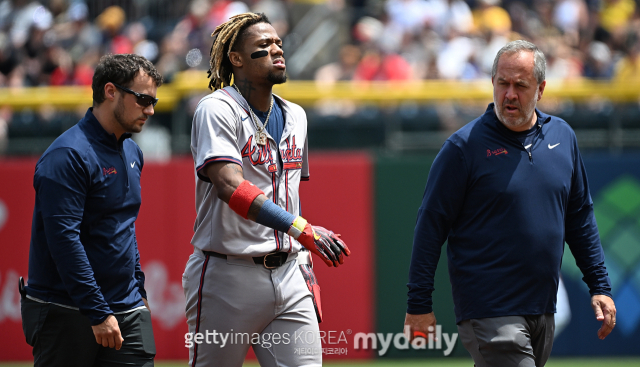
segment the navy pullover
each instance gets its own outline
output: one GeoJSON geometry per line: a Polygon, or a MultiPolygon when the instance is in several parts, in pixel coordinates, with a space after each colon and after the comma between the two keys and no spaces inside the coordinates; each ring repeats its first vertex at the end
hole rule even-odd
{"type": "Polygon", "coordinates": [[[144,275],[141,271],[134,226],[141,202],[140,176],[143,163],[142,152],[130,138],[131,134],[123,134],[120,140],[105,131],[89,109],[83,119],[55,140],[42,156],[36,166],[34,181],[36,199],[32,223],[27,294],[30,298],[77,308],[90,319],[92,325],[101,324],[110,314],[128,311],[143,305],[141,296],[147,298],[144,289],[144,275]]]}
{"type": "Polygon", "coordinates": [[[611,296],[611,289],[595,219],[586,174],[574,132],[564,120],[536,111],[539,123],[530,132],[536,134],[524,144],[518,139],[520,135],[509,130],[496,118],[493,102],[482,116],[463,127],[448,139],[435,159],[429,174],[422,204],[418,212],[408,286],[408,314],[423,314],[431,312],[434,277],[443,243],[448,239],[447,254],[457,322],[468,319],[514,315],[531,315],[555,312],[556,295],[565,240],[573,254],[591,293],[611,296]]]}

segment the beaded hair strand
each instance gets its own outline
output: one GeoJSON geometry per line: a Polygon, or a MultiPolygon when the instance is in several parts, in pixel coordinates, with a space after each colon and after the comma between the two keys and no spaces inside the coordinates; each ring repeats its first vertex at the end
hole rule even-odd
{"type": "Polygon", "coordinates": [[[214,90],[220,89],[225,85],[230,85],[232,74],[232,68],[228,59],[230,53],[233,49],[235,43],[238,37],[248,26],[259,23],[270,23],[266,16],[262,13],[244,13],[232,17],[226,22],[218,26],[211,35],[214,39],[210,52],[210,68],[208,71],[208,77],[210,78],[209,89],[214,90]]]}

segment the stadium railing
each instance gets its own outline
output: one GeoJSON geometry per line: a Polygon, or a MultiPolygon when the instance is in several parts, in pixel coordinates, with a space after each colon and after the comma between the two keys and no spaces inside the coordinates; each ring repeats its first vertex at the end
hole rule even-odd
{"type": "MultiPolygon", "coordinates": [[[[333,83],[293,80],[274,88],[275,92],[284,98],[303,105],[309,106],[320,100],[326,99],[349,100],[366,103],[383,104],[400,101],[433,102],[445,100],[492,100],[492,86],[488,80],[461,81],[437,80],[400,82],[396,81],[375,81],[369,82],[341,81],[333,83]]],[[[32,109],[47,104],[62,110],[74,110],[80,106],[85,106],[91,103],[91,86],[61,86],[52,87],[0,88],[0,105],[9,106],[15,110],[32,109]]],[[[640,84],[581,79],[561,81],[548,81],[544,94],[545,98],[557,98],[570,99],[577,102],[587,102],[595,98],[604,98],[616,103],[628,103],[640,100],[640,84]]],[[[207,81],[205,71],[186,71],[177,75],[172,83],[166,84],[158,90],[159,102],[155,109],[160,112],[171,111],[181,99],[193,94],[207,92],[207,81]]]]}
{"type": "MultiPolygon", "coordinates": [[[[367,82],[343,81],[332,83],[311,81],[293,80],[274,88],[275,93],[306,108],[313,148],[379,148],[395,150],[438,150],[445,139],[457,128],[479,115],[493,99],[491,82],[486,79],[469,81],[434,80],[401,82],[395,81],[379,81],[367,82]],[[348,102],[357,108],[350,115],[328,114],[315,107],[344,104],[348,102]],[[450,115],[456,120],[451,124],[450,115]]],[[[640,85],[632,83],[579,79],[575,80],[548,80],[540,109],[564,118],[576,131],[580,145],[586,148],[606,148],[616,150],[640,147],[640,85]]],[[[189,153],[191,115],[196,100],[208,92],[206,72],[199,70],[180,72],[158,90],[159,101],[154,119],[170,132],[172,153],[189,153]]],[[[32,114],[44,107],[72,115],[89,107],[93,98],[90,86],[65,86],[58,87],[0,88],[0,107],[8,106],[17,114],[32,114]]],[[[76,121],[74,117],[64,117],[61,124],[44,126],[31,124],[10,126],[9,141],[5,154],[40,154],[54,138],[76,121]]]]}

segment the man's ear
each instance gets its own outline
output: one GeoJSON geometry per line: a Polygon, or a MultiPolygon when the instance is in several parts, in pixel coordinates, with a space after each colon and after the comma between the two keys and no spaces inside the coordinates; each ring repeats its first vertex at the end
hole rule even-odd
{"type": "Polygon", "coordinates": [[[114,101],[115,99],[116,90],[117,88],[110,82],[108,83],[106,83],[104,87],[104,91],[105,99],[107,100],[114,101]]]}
{"type": "Polygon", "coordinates": [[[542,97],[544,90],[546,86],[546,81],[545,79],[538,87],[539,91],[537,100],[539,101],[542,97]]]}
{"type": "Polygon", "coordinates": [[[243,65],[242,57],[241,57],[240,53],[233,51],[229,53],[229,59],[231,63],[234,67],[241,68],[243,65]]]}

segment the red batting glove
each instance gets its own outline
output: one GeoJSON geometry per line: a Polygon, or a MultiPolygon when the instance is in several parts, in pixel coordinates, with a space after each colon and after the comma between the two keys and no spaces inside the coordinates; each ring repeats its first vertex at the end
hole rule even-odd
{"type": "Polygon", "coordinates": [[[344,262],[344,255],[348,256],[350,255],[350,251],[344,242],[340,239],[340,235],[335,234],[331,231],[319,226],[313,226],[307,223],[302,233],[297,240],[306,248],[317,255],[330,267],[334,266],[336,267],[344,262]]]}

